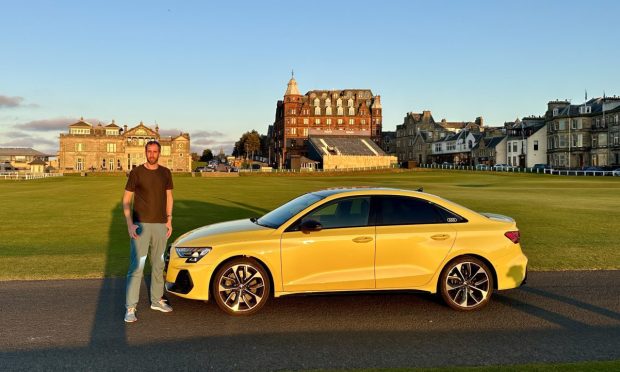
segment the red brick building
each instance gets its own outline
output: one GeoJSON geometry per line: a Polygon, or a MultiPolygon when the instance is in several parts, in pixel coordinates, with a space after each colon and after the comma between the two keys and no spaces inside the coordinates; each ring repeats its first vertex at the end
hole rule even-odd
{"type": "Polygon", "coordinates": [[[299,91],[296,80],[292,77],[289,82],[283,100],[278,100],[274,124],[269,130],[272,148],[270,162],[280,168],[290,168],[290,162],[291,156],[307,156],[308,147],[307,142],[310,135],[365,136],[371,138],[377,145],[381,143],[382,112],[380,96],[374,96],[370,89],[320,90],[309,91],[304,96],[299,91]]]}

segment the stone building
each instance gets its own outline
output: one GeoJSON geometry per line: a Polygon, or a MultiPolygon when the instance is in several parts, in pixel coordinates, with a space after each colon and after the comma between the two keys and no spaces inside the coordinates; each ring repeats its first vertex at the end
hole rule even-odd
{"type": "Polygon", "coordinates": [[[126,124],[122,129],[113,122],[104,126],[100,124],[95,126],[81,119],[77,122],[68,126],[69,132],[60,134],[60,146],[58,155],[60,172],[83,171],[98,171],[117,172],[130,170],[146,161],[144,146],[149,140],[156,140],[161,144],[160,164],[176,172],[191,172],[190,137],[188,133],[181,133],[173,137],[160,137],[158,125],[153,130],[141,123],[129,130],[126,124]]]}
{"type": "MultiPolygon", "coordinates": [[[[10,148],[0,148],[0,164],[2,164],[2,169],[9,169],[22,170],[26,171],[31,169],[31,163],[36,160],[39,159],[45,162],[49,162],[49,158],[54,155],[45,154],[31,148],[10,148]]],[[[34,163],[38,165],[38,162],[34,163]]]]}
{"type": "Polygon", "coordinates": [[[291,168],[290,160],[292,156],[308,156],[308,137],[312,135],[327,136],[331,135],[342,136],[364,136],[369,138],[377,144],[381,144],[382,112],[380,96],[374,95],[370,89],[320,90],[309,91],[304,96],[299,91],[296,80],[292,77],[289,82],[283,99],[277,102],[275,119],[271,132],[274,162],[278,168],[291,168]]]}
{"type": "Polygon", "coordinates": [[[614,138],[620,137],[620,123],[617,119],[620,111],[620,97],[601,97],[588,100],[582,104],[574,105],[567,101],[550,101],[545,116],[545,121],[547,125],[547,161],[553,168],[581,168],[589,166],[614,166],[620,164],[620,144],[614,138]]]}
{"type": "Polygon", "coordinates": [[[431,112],[426,110],[421,113],[417,113],[409,112],[405,117],[402,124],[396,126],[396,154],[398,161],[402,163],[427,164],[433,162],[433,151],[432,144],[441,140],[451,134],[465,130],[475,133],[479,133],[483,128],[483,119],[479,116],[474,122],[448,122],[445,118],[438,122],[435,121],[431,112]]]}

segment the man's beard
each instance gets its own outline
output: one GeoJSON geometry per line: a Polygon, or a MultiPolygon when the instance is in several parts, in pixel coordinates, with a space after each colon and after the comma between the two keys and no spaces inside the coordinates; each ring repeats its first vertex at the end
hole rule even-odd
{"type": "Polygon", "coordinates": [[[156,165],[158,162],[158,157],[150,158],[147,157],[147,162],[151,165],[156,165]]]}

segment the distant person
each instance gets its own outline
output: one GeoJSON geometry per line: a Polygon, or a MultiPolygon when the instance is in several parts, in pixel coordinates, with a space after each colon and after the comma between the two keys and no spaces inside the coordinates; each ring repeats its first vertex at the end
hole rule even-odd
{"type": "Polygon", "coordinates": [[[127,224],[130,241],[130,264],[127,277],[125,322],[137,322],[136,311],[145,262],[149,251],[152,270],[150,295],[151,309],[165,312],[172,312],[172,307],[163,299],[164,283],[163,275],[164,263],[163,257],[167,241],[172,232],[173,187],[172,176],[169,169],[158,164],[161,147],[157,141],[149,141],[145,146],[145,150],[147,162],[131,170],[125,189],[123,200],[123,209],[127,224]],[[130,207],[133,198],[133,209],[130,207]]]}

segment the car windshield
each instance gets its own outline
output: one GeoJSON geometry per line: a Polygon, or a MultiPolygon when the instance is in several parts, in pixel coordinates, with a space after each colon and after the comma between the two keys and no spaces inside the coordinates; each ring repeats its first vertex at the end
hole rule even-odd
{"type": "Polygon", "coordinates": [[[275,228],[279,227],[293,216],[300,212],[307,207],[325,198],[314,193],[309,193],[298,197],[277,208],[263,216],[256,221],[259,225],[275,228]]]}

